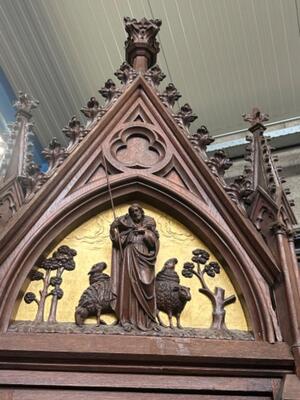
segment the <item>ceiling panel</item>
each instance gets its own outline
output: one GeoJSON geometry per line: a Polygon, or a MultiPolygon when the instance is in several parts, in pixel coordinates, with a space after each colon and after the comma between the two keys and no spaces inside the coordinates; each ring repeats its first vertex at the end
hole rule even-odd
{"type": "Polygon", "coordinates": [[[158,18],[163,22],[159,36],[161,50],[158,61],[167,76],[165,83],[172,81],[182,94],[181,105],[188,101],[199,118],[194,125],[206,123],[213,136],[245,127],[240,115],[257,105],[270,114],[273,121],[286,119],[300,115],[300,39],[297,12],[298,0],[109,0],[0,0],[0,45],[1,65],[16,92],[20,89],[31,94],[40,101],[40,108],[35,111],[36,129],[44,145],[54,136],[62,139],[61,129],[65,126],[72,115],[78,114],[80,109],[114,73],[124,59],[124,41],[126,37],[123,25],[123,16],[158,18]]]}

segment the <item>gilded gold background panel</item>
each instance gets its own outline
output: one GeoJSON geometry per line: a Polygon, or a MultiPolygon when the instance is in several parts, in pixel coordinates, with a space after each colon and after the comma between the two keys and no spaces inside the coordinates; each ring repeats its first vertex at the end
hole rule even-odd
{"type": "MultiPolygon", "coordinates": [[[[111,210],[107,210],[85,222],[64,238],[56,247],[66,245],[77,250],[77,256],[75,257],[76,267],[74,271],[65,271],[63,275],[63,282],[61,286],[64,292],[64,296],[58,303],[57,321],[62,322],[74,322],[74,310],[82,293],[89,285],[87,275],[92,265],[103,260],[109,265],[106,271],[110,275],[111,245],[109,234],[109,227],[114,218],[111,210]]],[[[199,248],[207,250],[211,255],[210,261],[218,261],[202,241],[198,238],[186,227],[170,216],[146,204],[141,203],[147,215],[152,216],[156,221],[160,237],[160,247],[156,267],[156,273],[160,270],[167,259],[175,256],[179,261],[176,268],[181,280],[181,284],[191,288],[192,300],[188,302],[182,314],[181,320],[183,327],[209,328],[211,323],[212,306],[209,300],[203,295],[198,292],[200,284],[195,276],[191,279],[185,278],[181,275],[183,263],[190,260],[194,249],[199,248]]],[[[226,325],[230,329],[248,330],[246,321],[239,299],[235,303],[226,307],[226,325]]],[[[225,297],[236,293],[225,271],[221,267],[221,273],[213,278],[206,276],[207,285],[213,290],[216,285],[225,289],[225,297]]],[[[22,300],[15,320],[34,320],[37,307],[35,303],[27,304],[22,300]]],[[[40,281],[31,282],[27,290],[37,294],[41,285],[40,281]]],[[[130,204],[124,204],[115,208],[117,216],[126,214],[130,204]]],[[[50,295],[46,307],[45,317],[48,316],[51,299],[50,295]]],[[[110,316],[102,316],[108,322],[112,322],[114,318],[110,316]]],[[[165,314],[161,313],[162,319],[166,322],[165,314]]],[[[48,254],[50,256],[55,249],[48,254]]]]}

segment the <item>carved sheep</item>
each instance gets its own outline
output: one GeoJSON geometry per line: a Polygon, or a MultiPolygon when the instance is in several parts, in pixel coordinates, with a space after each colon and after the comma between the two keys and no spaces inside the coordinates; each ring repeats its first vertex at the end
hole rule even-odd
{"type": "Polygon", "coordinates": [[[101,323],[106,324],[100,318],[102,314],[112,313],[111,302],[112,298],[111,289],[110,276],[102,272],[107,267],[106,263],[102,262],[94,265],[91,269],[89,273],[90,277],[89,279],[90,285],[83,293],[80,298],[79,303],[75,311],[75,321],[77,325],[82,326],[84,323],[85,319],[92,316],[96,316],[97,320],[97,327],[101,323]]]}
{"type": "Polygon", "coordinates": [[[186,302],[191,300],[190,288],[180,285],[180,280],[178,275],[174,269],[178,261],[175,257],[166,261],[162,270],[156,275],[156,290],[157,312],[157,318],[160,325],[164,327],[167,327],[161,320],[159,316],[160,311],[164,312],[168,315],[169,323],[169,327],[173,329],[172,317],[175,316],[177,323],[177,327],[181,329],[180,318],[182,312],[186,304],[186,302]]]}

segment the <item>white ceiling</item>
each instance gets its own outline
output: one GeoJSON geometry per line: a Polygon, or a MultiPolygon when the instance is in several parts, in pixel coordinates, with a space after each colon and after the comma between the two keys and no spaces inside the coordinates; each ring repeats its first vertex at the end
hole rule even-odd
{"type": "Polygon", "coordinates": [[[20,89],[31,94],[40,101],[39,109],[34,112],[38,134],[45,146],[53,136],[60,137],[62,128],[66,125],[72,115],[78,114],[80,109],[114,73],[124,59],[124,41],[126,37],[123,25],[123,16],[161,18],[162,24],[159,40],[162,48],[157,61],[167,76],[161,87],[172,81],[182,94],[181,105],[188,102],[199,117],[194,126],[206,124],[213,135],[246,127],[240,115],[256,106],[269,113],[272,121],[281,120],[300,115],[300,44],[298,0],[0,0],[0,63],[16,92],[20,89]]]}

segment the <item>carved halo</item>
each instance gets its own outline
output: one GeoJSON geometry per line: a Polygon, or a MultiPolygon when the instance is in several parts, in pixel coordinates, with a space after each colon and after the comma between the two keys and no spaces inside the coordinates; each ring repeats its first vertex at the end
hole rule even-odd
{"type": "Polygon", "coordinates": [[[118,132],[113,138],[111,146],[111,154],[114,160],[117,161],[119,167],[121,166],[126,169],[157,169],[161,166],[161,162],[165,162],[166,152],[165,143],[158,133],[153,130],[148,128],[143,124],[135,124],[135,125],[118,132]]]}

